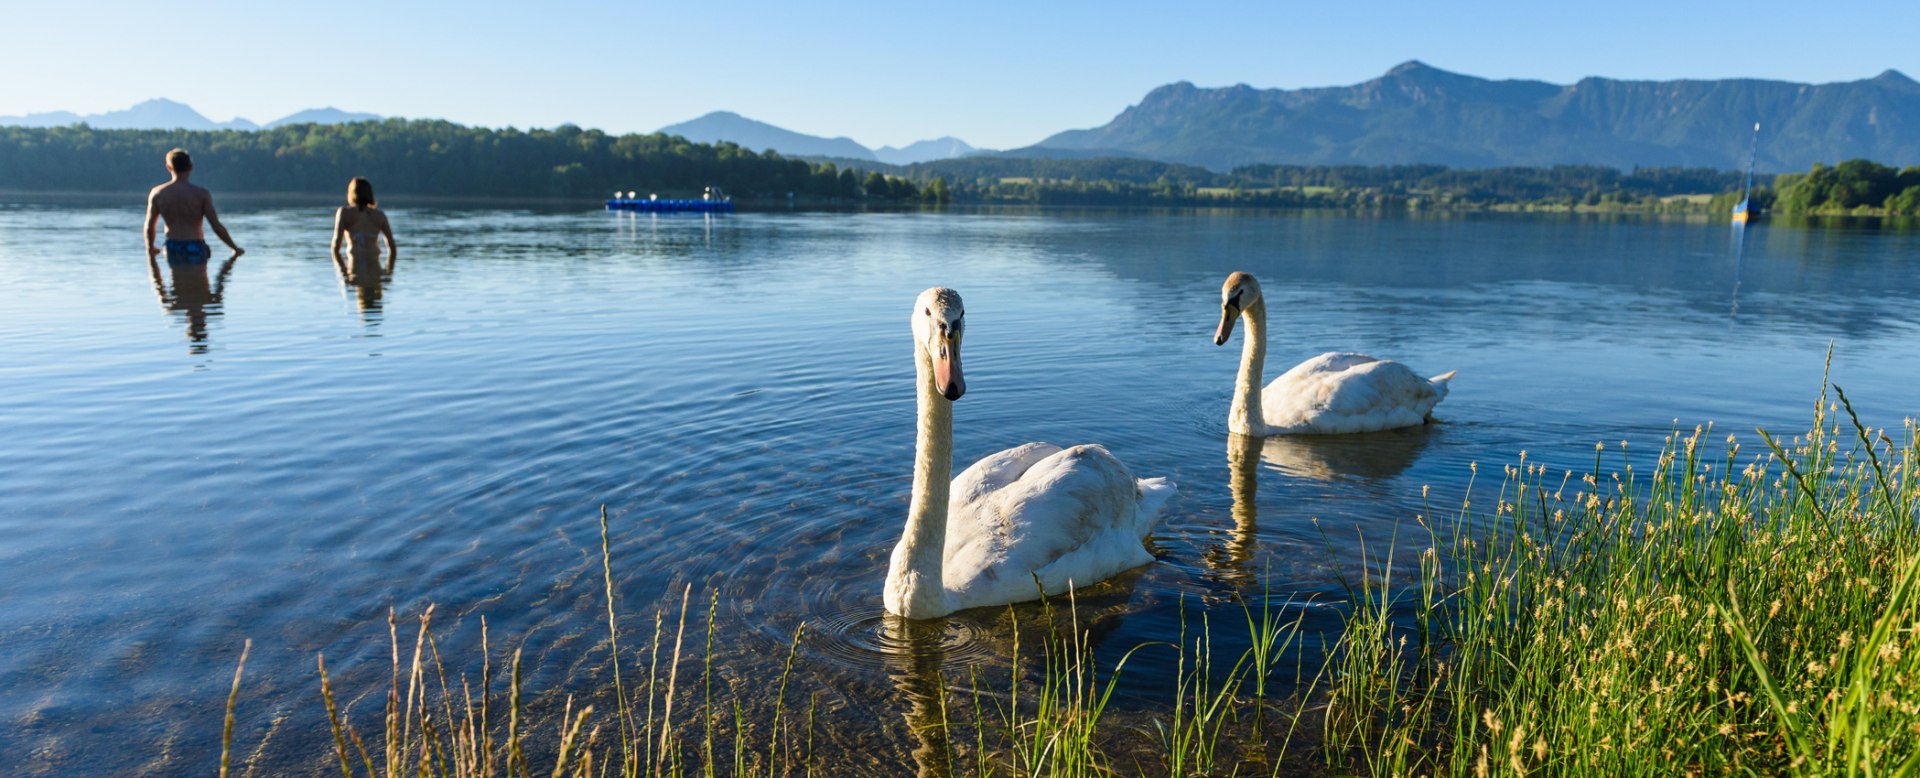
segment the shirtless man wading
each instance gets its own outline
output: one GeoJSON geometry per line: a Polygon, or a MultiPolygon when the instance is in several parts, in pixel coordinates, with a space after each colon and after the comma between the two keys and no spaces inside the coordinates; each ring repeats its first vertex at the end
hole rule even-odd
{"type": "Polygon", "coordinates": [[[154,245],[156,220],[164,219],[166,226],[165,250],[170,265],[205,264],[212,254],[204,238],[202,219],[210,223],[215,233],[233,252],[236,259],[245,252],[232,239],[216,215],[210,192],[189,182],[192,164],[189,154],[183,149],[176,148],[166,153],[166,167],[173,177],[168,183],[157,186],[150,191],[144,227],[144,239],[150,261],[162,250],[154,245]]]}

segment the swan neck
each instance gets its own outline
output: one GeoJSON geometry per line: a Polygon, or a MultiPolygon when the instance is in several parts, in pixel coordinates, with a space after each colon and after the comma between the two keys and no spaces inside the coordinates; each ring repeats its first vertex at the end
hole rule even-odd
{"type": "Polygon", "coordinates": [[[935,385],[931,359],[923,347],[916,346],[916,375],[918,418],[912,491],[905,531],[893,554],[887,585],[887,610],[909,618],[929,618],[949,613],[943,582],[943,562],[952,468],[952,403],[939,393],[935,385]]]}
{"type": "Polygon", "coordinates": [[[1229,416],[1229,430],[1234,433],[1257,436],[1265,434],[1266,430],[1261,404],[1261,395],[1266,344],[1266,311],[1263,299],[1258,299],[1241,311],[1244,326],[1243,349],[1229,416]]]}

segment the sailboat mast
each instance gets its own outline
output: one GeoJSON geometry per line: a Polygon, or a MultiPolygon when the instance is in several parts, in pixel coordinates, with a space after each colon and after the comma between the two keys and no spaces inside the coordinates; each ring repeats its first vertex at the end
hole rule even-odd
{"type": "Polygon", "coordinates": [[[1750,144],[1749,161],[1746,172],[1745,187],[1743,191],[1743,201],[1750,199],[1751,186],[1755,161],[1757,153],[1757,142],[1761,124],[1757,121],[1754,126],[1754,132],[1750,144]]]}
{"type": "Polygon", "coordinates": [[[1757,155],[1757,142],[1761,123],[1756,122],[1754,126],[1754,133],[1750,142],[1749,157],[1746,173],[1742,199],[1733,209],[1732,218],[1733,223],[1737,225],[1743,225],[1751,219],[1751,189],[1755,162],[1757,155]]]}

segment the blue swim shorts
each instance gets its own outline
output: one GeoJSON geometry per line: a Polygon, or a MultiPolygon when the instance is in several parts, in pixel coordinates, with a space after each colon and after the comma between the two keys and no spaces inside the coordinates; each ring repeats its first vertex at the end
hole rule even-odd
{"type": "Polygon", "coordinates": [[[207,243],[203,240],[177,240],[169,239],[164,242],[168,261],[170,265],[192,264],[206,264],[211,256],[211,251],[207,243]]]}

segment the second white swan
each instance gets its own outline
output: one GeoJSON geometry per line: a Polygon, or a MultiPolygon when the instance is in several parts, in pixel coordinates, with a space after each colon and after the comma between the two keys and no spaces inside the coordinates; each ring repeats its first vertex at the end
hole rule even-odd
{"type": "Polygon", "coordinates": [[[1452,371],[1428,380],[1402,364],[1357,353],[1329,352],[1303,361],[1261,389],[1266,348],[1266,308],[1259,283],[1250,273],[1231,273],[1222,287],[1222,314],[1213,342],[1223,346],[1231,334],[1235,320],[1246,320],[1243,351],[1229,414],[1229,431],[1259,437],[1289,434],[1326,434],[1368,432],[1414,426],[1430,421],[1431,410],[1448,394],[1452,371]]]}
{"type": "Polygon", "coordinates": [[[1064,449],[1047,443],[1029,443],[982,458],[949,482],[952,464],[952,405],[966,390],[959,356],[966,315],[958,293],[935,287],[920,294],[911,316],[915,342],[918,425],[912,494],[905,530],[894,550],[884,587],[885,610],[910,619],[935,618],[968,608],[1024,601],[1092,584],[1154,560],[1142,544],[1175,486],[1165,478],[1135,479],[1125,465],[1100,445],[1082,445],[1064,449]]]}

